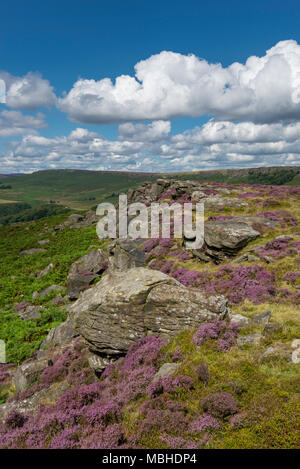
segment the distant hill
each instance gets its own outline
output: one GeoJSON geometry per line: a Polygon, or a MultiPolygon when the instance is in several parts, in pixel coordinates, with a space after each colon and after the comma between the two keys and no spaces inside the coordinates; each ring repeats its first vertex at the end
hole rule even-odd
{"type": "Polygon", "coordinates": [[[150,182],[159,177],[166,177],[180,179],[190,179],[202,181],[213,181],[217,182],[283,185],[300,185],[300,167],[264,167],[260,168],[227,169],[176,173],[154,173],[115,171],[98,171],[66,169],[62,170],[48,170],[38,171],[31,174],[9,175],[0,176],[0,183],[11,186],[8,190],[2,189],[0,203],[14,201],[28,203],[33,207],[50,202],[76,209],[88,209],[103,201],[115,201],[120,193],[125,192],[130,188],[134,188],[146,181],[150,182]]]}
{"type": "Polygon", "coordinates": [[[0,174],[0,178],[8,177],[19,176],[23,174],[24,173],[12,173],[10,174],[0,174]]]}
{"type": "Polygon", "coordinates": [[[184,178],[193,176],[193,179],[207,181],[238,183],[260,184],[267,185],[300,185],[300,167],[263,167],[259,168],[226,169],[216,170],[199,171],[187,173],[176,173],[177,178],[184,178]]]}

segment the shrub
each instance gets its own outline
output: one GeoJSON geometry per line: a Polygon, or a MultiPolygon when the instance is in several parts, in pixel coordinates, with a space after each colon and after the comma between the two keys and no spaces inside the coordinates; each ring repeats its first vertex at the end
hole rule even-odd
{"type": "Polygon", "coordinates": [[[18,411],[16,409],[12,409],[6,418],[5,423],[9,430],[10,429],[15,429],[23,427],[28,418],[26,415],[22,414],[18,411]]]}
{"type": "Polygon", "coordinates": [[[196,367],[195,371],[199,380],[200,381],[207,385],[209,380],[209,370],[207,365],[203,362],[202,362],[196,367]]]}
{"type": "Polygon", "coordinates": [[[200,327],[194,335],[193,340],[196,345],[201,345],[209,339],[213,339],[217,340],[217,347],[219,351],[225,351],[229,350],[232,346],[236,344],[236,338],[238,334],[237,326],[234,324],[229,324],[225,321],[217,319],[215,321],[201,325],[200,327]]]}
{"type": "Polygon", "coordinates": [[[191,423],[190,428],[191,432],[198,432],[207,431],[207,430],[211,431],[215,429],[219,429],[221,426],[219,421],[214,417],[208,414],[205,413],[201,415],[199,419],[191,423]]]}
{"type": "Polygon", "coordinates": [[[217,418],[224,418],[228,416],[236,414],[238,412],[238,408],[234,398],[231,393],[225,392],[218,393],[214,393],[207,396],[201,401],[202,406],[205,412],[210,415],[217,418]]]}

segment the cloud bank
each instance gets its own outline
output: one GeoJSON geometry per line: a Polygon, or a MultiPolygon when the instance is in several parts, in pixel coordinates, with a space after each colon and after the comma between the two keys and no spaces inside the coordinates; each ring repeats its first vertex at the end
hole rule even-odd
{"type": "Polygon", "coordinates": [[[96,132],[90,132],[83,128],[77,128],[67,136],[51,138],[46,138],[39,135],[25,135],[21,141],[10,142],[8,151],[0,157],[1,164],[10,172],[15,172],[18,167],[27,172],[49,168],[66,168],[104,170],[150,171],[188,171],[232,167],[280,165],[300,165],[300,123],[255,124],[251,122],[235,123],[211,120],[202,126],[176,135],[170,135],[171,122],[159,121],[148,124],[119,125],[119,134],[117,140],[108,140],[96,132]]]}
{"type": "Polygon", "coordinates": [[[244,64],[236,62],[225,68],[220,64],[212,64],[192,54],[188,55],[165,51],[139,62],[135,66],[135,76],[122,75],[116,78],[115,84],[108,77],[98,81],[91,79],[79,79],[65,96],[57,101],[59,109],[67,113],[73,122],[98,124],[150,120],[167,120],[182,116],[190,116],[211,115],[216,119],[233,121],[240,120],[259,122],[274,122],[284,120],[300,119],[300,47],[295,40],[287,40],[278,43],[266,52],[265,57],[250,56],[244,64]]]}

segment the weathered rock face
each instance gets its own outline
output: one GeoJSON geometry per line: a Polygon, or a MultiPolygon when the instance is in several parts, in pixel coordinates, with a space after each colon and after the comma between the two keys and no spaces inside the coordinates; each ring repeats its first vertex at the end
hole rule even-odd
{"type": "Polygon", "coordinates": [[[96,374],[97,375],[101,375],[101,374],[104,370],[112,361],[112,359],[107,356],[101,356],[97,354],[90,352],[88,354],[88,361],[90,368],[92,368],[96,374]]]}
{"type": "Polygon", "coordinates": [[[249,224],[228,220],[230,221],[207,223],[205,224],[204,235],[206,245],[210,248],[217,250],[221,250],[229,255],[233,255],[245,246],[251,241],[257,238],[261,234],[248,225],[249,224]]]}
{"type": "Polygon", "coordinates": [[[174,198],[179,197],[184,194],[191,195],[194,191],[203,189],[197,182],[193,181],[185,180],[187,181],[168,179],[158,179],[153,183],[145,183],[138,187],[137,189],[128,191],[128,203],[137,202],[150,202],[157,201],[164,192],[170,189],[174,192],[174,198]]]}
{"type": "Polygon", "coordinates": [[[83,272],[87,271],[93,274],[97,274],[101,271],[103,267],[102,265],[105,259],[102,249],[96,249],[83,256],[78,259],[72,264],[68,274],[74,274],[83,272]]]}
{"type": "MultiPolygon", "coordinates": [[[[234,256],[244,247],[250,242],[262,234],[255,230],[248,223],[236,222],[235,218],[234,220],[230,220],[221,222],[206,222],[204,228],[204,236],[205,246],[200,250],[193,250],[192,252],[193,256],[198,258],[206,263],[211,260],[218,263],[230,257],[234,256]]],[[[248,260],[248,255],[244,258],[245,254],[240,260],[248,260]]]]}
{"type": "Polygon", "coordinates": [[[74,338],[78,336],[78,333],[73,329],[71,321],[68,319],[55,328],[52,328],[49,332],[46,338],[42,343],[40,347],[41,350],[44,350],[54,346],[62,346],[70,342],[74,338]]]}
{"type": "Polygon", "coordinates": [[[85,274],[80,273],[76,274],[72,274],[68,275],[67,280],[67,294],[70,300],[74,300],[78,298],[81,292],[87,289],[97,277],[97,275],[93,274],[85,274]]]}
{"type": "Polygon", "coordinates": [[[158,271],[141,267],[130,269],[124,272],[116,270],[110,272],[96,285],[83,293],[69,311],[74,329],[86,339],[91,350],[104,355],[114,356],[126,353],[131,343],[146,335],[152,334],[168,338],[187,328],[195,328],[203,322],[211,320],[217,317],[225,317],[228,312],[227,301],[223,296],[211,295],[196,289],[189,289],[183,286],[177,281],[158,271]]]}
{"type": "Polygon", "coordinates": [[[161,378],[165,378],[172,375],[176,372],[179,367],[179,363],[164,363],[160,368],[153,378],[153,382],[155,382],[159,380],[161,378]]]}
{"type": "Polygon", "coordinates": [[[226,207],[231,208],[244,208],[248,207],[248,203],[238,198],[228,197],[211,196],[204,199],[204,205],[205,209],[210,210],[216,210],[221,209],[226,207]]]}
{"type": "Polygon", "coordinates": [[[141,241],[128,240],[124,240],[120,239],[115,241],[110,247],[109,254],[109,268],[113,270],[119,270],[123,271],[135,267],[140,267],[145,266],[145,255],[144,251],[140,247],[141,241]]]}
{"type": "Polygon", "coordinates": [[[230,191],[229,189],[220,187],[213,187],[213,194],[212,191],[212,187],[204,182],[200,184],[199,182],[188,180],[162,179],[157,179],[156,182],[142,184],[137,189],[128,191],[128,203],[137,202],[154,202],[166,195],[175,200],[184,195],[191,198],[192,202],[204,202],[207,209],[209,210],[213,210],[225,207],[236,208],[243,208],[248,207],[248,203],[240,198],[234,197],[222,197],[229,195],[234,192],[236,194],[244,192],[242,191],[234,190],[230,191]]]}
{"type": "Polygon", "coordinates": [[[88,288],[91,284],[97,277],[100,274],[105,270],[105,257],[102,250],[98,249],[92,251],[85,255],[81,257],[73,263],[69,271],[67,278],[67,294],[70,299],[77,299],[82,291],[88,288]]]}
{"type": "Polygon", "coordinates": [[[48,405],[52,404],[57,401],[60,396],[68,389],[69,385],[67,381],[63,381],[59,383],[55,383],[47,389],[43,389],[37,392],[32,396],[17,402],[8,402],[8,401],[4,404],[0,405],[0,421],[3,421],[5,419],[12,409],[14,409],[21,413],[29,414],[33,414],[38,412],[40,404],[44,405],[48,405]]]}
{"type": "Polygon", "coordinates": [[[37,379],[41,373],[48,365],[48,359],[40,359],[36,360],[26,363],[26,362],[19,366],[17,368],[15,372],[13,381],[17,392],[23,391],[29,386],[33,384],[37,379]]]}
{"type": "Polygon", "coordinates": [[[263,335],[258,333],[253,334],[245,335],[238,337],[237,342],[238,346],[243,347],[241,346],[248,345],[258,345],[262,342],[263,338],[263,335]]]}

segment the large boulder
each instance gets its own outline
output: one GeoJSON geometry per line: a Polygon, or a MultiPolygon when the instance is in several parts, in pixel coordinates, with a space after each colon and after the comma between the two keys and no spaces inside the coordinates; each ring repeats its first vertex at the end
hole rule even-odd
{"type": "Polygon", "coordinates": [[[95,279],[105,270],[106,266],[105,261],[105,257],[101,249],[96,249],[83,256],[78,259],[72,264],[67,277],[67,294],[70,299],[77,299],[82,291],[88,288],[95,279]]]}
{"type": "Polygon", "coordinates": [[[228,314],[227,300],[223,296],[213,295],[194,289],[188,289],[174,279],[160,272],[142,267],[121,271],[115,270],[108,273],[93,287],[82,293],[80,297],[69,310],[70,315],[74,329],[86,339],[91,350],[107,356],[114,356],[124,354],[132,343],[146,335],[152,334],[167,338],[174,336],[184,329],[191,328],[197,328],[201,323],[212,320],[218,317],[223,318],[228,314]]]}
{"type": "Polygon", "coordinates": [[[229,220],[230,221],[205,223],[204,236],[205,242],[208,247],[217,250],[221,250],[230,255],[233,255],[248,244],[251,241],[255,240],[261,234],[255,230],[248,224],[229,220]]]}

